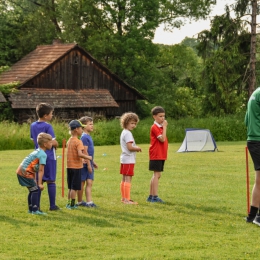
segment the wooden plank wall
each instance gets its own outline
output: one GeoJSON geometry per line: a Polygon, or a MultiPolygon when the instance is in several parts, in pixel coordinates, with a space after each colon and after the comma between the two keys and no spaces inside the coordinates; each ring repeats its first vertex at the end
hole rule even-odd
{"type": "Polygon", "coordinates": [[[63,58],[57,61],[51,66],[39,75],[34,78],[27,83],[24,87],[42,88],[63,89],[72,89],[76,90],[85,89],[108,89],[113,97],[116,101],[121,100],[136,100],[135,94],[127,87],[117,81],[111,76],[106,73],[100,67],[85,56],[78,50],[73,50],[63,58]]]}

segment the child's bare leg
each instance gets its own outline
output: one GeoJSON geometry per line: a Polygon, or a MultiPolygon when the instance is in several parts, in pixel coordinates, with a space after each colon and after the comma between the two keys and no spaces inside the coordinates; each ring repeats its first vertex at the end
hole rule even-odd
{"type": "Polygon", "coordinates": [[[81,183],[81,190],[77,192],[77,196],[78,202],[82,202],[83,193],[84,189],[84,185],[85,183],[83,180],[81,183]]]}
{"type": "Polygon", "coordinates": [[[151,180],[150,185],[150,195],[155,196],[159,195],[158,194],[158,190],[159,180],[161,176],[161,172],[154,172],[154,173],[151,180]]]}
{"type": "Polygon", "coordinates": [[[70,192],[71,206],[73,207],[75,204],[76,194],[77,194],[76,190],[72,190],[71,188],[70,192]]]}
{"type": "Polygon", "coordinates": [[[126,182],[131,183],[132,177],[132,176],[125,175],[124,174],[125,178],[124,182],[126,182]]]}
{"type": "Polygon", "coordinates": [[[92,202],[92,188],[93,180],[91,179],[87,179],[86,187],[85,191],[86,195],[86,201],[88,202],[92,202]]]}

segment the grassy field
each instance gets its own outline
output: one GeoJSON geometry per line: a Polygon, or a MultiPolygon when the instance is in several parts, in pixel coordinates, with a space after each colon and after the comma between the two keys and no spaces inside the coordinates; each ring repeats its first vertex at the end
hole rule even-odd
{"type": "MultiPolygon", "coordinates": [[[[243,218],[246,214],[245,142],[223,142],[218,144],[219,152],[189,153],[175,153],[181,144],[169,144],[169,157],[165,165],[165,171],[160,181],[159,190],[159,195],[167,204],[150,204],[146,202],[149,191],[149,185],[151,174],[148,170],[148,145],[141,145],[143,152],[137,154],[137,161],[132,186],[132,199],[139,202],[139,205],[125,205],[120,202],[120,195],[119,186],[121,179],[119,172],[119,164],[120,146],[102,146],[96,147],[95,161],[100,167],[95,173],[95,180],[93,188],[93,195],[94,201],[99,207],[95,209],[83,208],[72,211],[65,209],[66,197],[61,197],[61,158],[58,159],[57,200],[57,205],[63,208],[60,212],[49,212],[47,190],[43,192],[41,203],[43,210],[48,212],[47,216],[34,216],[27,213],[27,189],[19,186],[15,172],[18,165],[31,150],[9,151],[0,151],[0,176],[1,204],[0,215],[1,233],[0,259],[149,259],[258,259],[260,246],[258,241],[260,229],[255,225],[245,223],[243,218]]],[[[250,176],[252,188],[254,176],[253,167],[250,159],[250,176]]],[[[61,155],[60,148],[57,155],[61,155]]]]}

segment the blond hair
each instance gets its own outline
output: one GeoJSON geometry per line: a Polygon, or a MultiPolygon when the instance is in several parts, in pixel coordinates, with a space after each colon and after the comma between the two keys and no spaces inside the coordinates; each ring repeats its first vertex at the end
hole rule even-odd
{"type": "Polygon", "coordinates": [[[128,113],[124,113],[120,118],[120,123],[121,127],[125,129],[130,121],[133,121],[137,123],[139,122],[139,118],[138,115],[132,112],[126,112],[128,113]]]}
{"type": "Polygon", "coordinates": [[[91,117],[85,116],[83,118],[82,116],[79,120],[81,123],[85,125],[89,122],[93,122],[93,119],[91,117]]]}
{"type": "Polygon", "coordinates": [[[43,146],[44,143],[48,143],[47,142],[52,140],[52,136],[50,134],[44,133],[39,133],[37,137],[37,142],[40,147],[43,146]]]}

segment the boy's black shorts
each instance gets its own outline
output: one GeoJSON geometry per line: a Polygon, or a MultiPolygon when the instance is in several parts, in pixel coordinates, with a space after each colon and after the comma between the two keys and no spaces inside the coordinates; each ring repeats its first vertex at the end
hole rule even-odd
{"type": "Polygon", "coordinates": [[[81,190],[81,170],[83,169],[77,169],[67,168],[67,179],[68,189],[77,190],[81,190]]]}
{"type": "Polygon", "coordinates": [[[260,141],[247,141],[247,146],[251,156],[252,160],[254,164],[254,167],[255,171],[259,171],[260,169],[260,141]]]}
{"type": "Polygon", "coordinates": [[[152,171],[159,172],[163,172],[164,168],[164,166],[165,160],[150,160],[149,163],[149,170],[152,171]]]}

